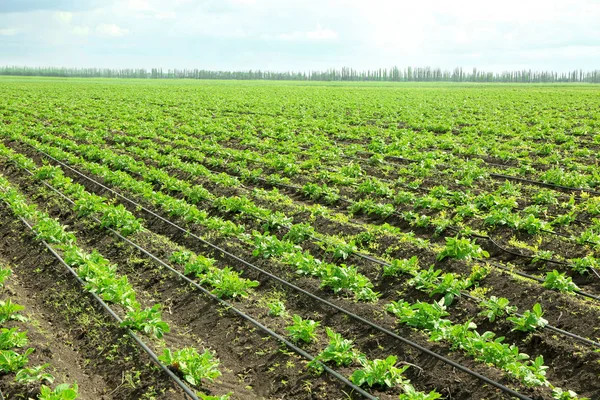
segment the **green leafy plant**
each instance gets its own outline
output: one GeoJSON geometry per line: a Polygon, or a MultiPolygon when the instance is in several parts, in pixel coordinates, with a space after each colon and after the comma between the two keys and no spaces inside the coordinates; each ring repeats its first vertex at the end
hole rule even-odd
{"type": "Polygon", "coordinates": [[[404,260],[395,259],[388,265],[384,266],[383,276],[397,276],[401,274],[407,274],[412,275],[416,273],[419,269],[419,262],[418,257],[414,256],[409,259],[402,259],[404,260]]]}
{"type": "Polygon", "coordinates": [[[210,270],[200,279],[202,283],[206,282],[213,287],[212,293],[221,298],[228,298],[247,297],[251,288],[259,286],[259,282],[243,278],[240,278],[239,274],[231,269],[229,266],[222,269],[214,268],[210,270]]]}
{"type": "Polygon", "coordinates": [[[431,330],[440,328],[449,324],[448,320],[441,318],[448,315],[443,299],[438,302],[429,303],[423,302],[418,302],[411,304],[401,299],[395,302],[391,302],[385,309],[399,318],[400,322],[416,328],[431,330]]]}
{"type": "Polygon", "coordinates": [[[126,327],[137,331],[141,331],[160,339],[166,333],[171,332],[168,324],[161,319],[161,305],[156,303],[153,307],[142,310],[137,309],[135,310],[129,311],[121,324],[122,327],[126,327]]]}
{"type": "Polygon", "coordinates": [[[376,386],[383,387],[393,387],[408,381],[402,375],[410,366],[404,366],[400,368],[396,368],[397,356],[390,356],[383,360],[379,359],[369,360],[363,357],[359,358],[359,361],[362,367],[361,369],[354,371],[350,378],[353,383],[359,386],[366,384],[370,387],[376,386]]]}
{"type": "Polygon", "coordinates": [[[286,329],[289,333],[290,338],[295,342],[302,341],[306,343],[312,343],[316,338],[316,329],[320,326],[320,322],[307,319],[303,319],[298,315],[294,315],[292,318],[293,325],[286,327],[286,329]]]}
{"type": "Polygon", "coordinates": [[[311,237],[315,233],[314,229],[310,224],[304,223],[296,224],[291,226],[288,232],[284,235],[283,239],[291,242],[295,244],[298,244],[306,240],[311,237]]]}
{"type": "Polygon", "coordinates": [[[219,361],[212,352],[206,350],[200,355],[195,348],[185,348],[174,352],[169,349],[164,349],[163,354],[159,356],[159,360],[182,374],[184,379],[189,383],[195,386],[199,386],[203,378],[212,382],[222,374],[219,370],[219,361]]]}
{"type": "Polygon", "coordinates": [[[24,307],[18,304],[12,303],[11,299],[7,299],[6,301],[0,300],[0,323],[3,323],[9,320],[15,320],[24,322],[28,319],[18,312],[24,310],[24,307]]]}
{"type": "Polygon", "coordinates": [[[34,352],[34,348],[28,348],[22,355],[12,350],[0,350],[0,372],[8,373],[11,372],[15,372],[24,367],[29,361],[28,356],[34,352]]]}
{"type": "Polygon", "coordinates": [[[309,367],[316,368],[318,371],[321,362],[325,363],[332,362],[337,366],[347,366],[352,364],[353,360],[359,356],[358,352],[354,348],[353,341],[343,338],[341,334],[335,332],[331,329],[327,327],[326,332],[329,338],[329,344],[322,352],[309,363],[309,367]]]}
{"type": "Polygon", "coordinates": [[[399,400],[435,400],[440,398],[443,396],[435,391],[427,393],[417,391],[410,383],[405,383],[402,388],[404,393],[399,395],[399,400]]]}
{"type": "Polygon", "coordinates": [[[447,236],[445,249],[437,255],[437,260],[440,261],[448,257],[458,259],[467,259],[489,257],[489,253],[484,250],[473,241],[468,238],[448,237],[447,236]]]}
{"type": "Polygon", "coordinates": [[[269,309],[269,315],[277,317],[285,317],[288,315],[284,302],[280,300],[275,300],[268,303],[267,306],[269,309]]]}
{"type": "Polygon", "coordinates": [[[586,400],[578,396],[577,393],[571,390],[563,390],[560,388],[554,388],[552,391],[552,395],[553,399],[558,400],[586,400]]]}
{"type": "Polygon", "coordinates": [[[78,396],[78,385],[74,382],[72,386],[65,383],[58,386],[53,390],[47,386],[43,385],[41,386],[40,391],[39,400],[75,400],[78,396]]]}
{"type": "Polygon", "coordinates": [[[14,348],[20,348],[26,346],[28,342],[28,340],[26,332],[19,332],[17,328],[13,328],[9,329],[5,328],[0,328],[0,350],[8,350],[14,348]]]}
{"type": "Polygon", "coordinates": [[[600,266],[600,264],[596,258],[591,255],[587,255],[586,257],[580,258],[571,259],[570,261],[572,262],[571,267],[572,269],[582,275],[589,274],[592,269],[598,269],[600,266]]]}
{"type": "Polygon", "coordinates": [[[542,308],[540,304],[536,303],[531,310],[527,310],[524,312],[522,317],[510,317],[506,320],[513,322],[514,326],[512,330],[527,332],[542,328],[547,325],[548,321],[546,319],[542,318],[543,314],[542,308]]]}
{"type": "Polygon", "coordinates": [[[50,373],[44,372],[51,364],[43,364],[43,365],[32,367],[22,369],[17,372],[15,377],[15,381],[22,384],[27,384],[35,382],[46,382],[50,384],[54,383],[54,377],[50,373]]]}
{"type": "Polygon", "coordinates": [[[0,288],[4,287],[6,281],[8,277],[12,274],[12,270],[10,268],[2,266],[0,266],[0,288]]]}
{"type": "Polygon", "coordinates": [[[556,269],[551,272],[547,272],[545,280],[543,286],[550,289],[557,290],[563,293],[571,293],[574,291],[579,289],[577,285],[573,282],[571,277],[566,276],[565,272],[559,273],[556,269]]]}
{"type": "Polygon", "coordinates": [[[509,305],[509,300],[502,297],[490,296],[490,298],[486,300],[481,301],[480,305],[484,310],[479,313],[478,315],[486,317],[490,322],[494,322],[496,318],[505,316],[513,314],[517,311],[517,307],[509,305]]]}

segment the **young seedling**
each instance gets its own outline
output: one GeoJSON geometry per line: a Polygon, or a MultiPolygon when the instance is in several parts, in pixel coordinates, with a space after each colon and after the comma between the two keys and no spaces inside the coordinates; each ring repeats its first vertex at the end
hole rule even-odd
{"type": "Polygon", "coordinates": [[[548,272],[544,281],[543,286],[547,288],[560,291],[562,293],[571,293],[580,288],[573,282],[571,277],[566,276],[565,272],[560,273],[556,270],[551,271],[553,272],[548,272]]]}
{"type": "Polygon", "coordinates": [[[20,369],[16,374],[15,381],[22,384],[27,384],[37,382],[45,382],[51,385],[54,381],[54,377],[49,373],[43,371],[48,368],[51,364],[42,364],[44,365],[20,369]]]}
{"type": "Polygon", "coordinates": [[[478,314],[478,315],[486,317],[490,322],[494,322],[496,318],[505,316],[513,314],[517,311],[517,307],[513,306],[509,306],[509,300],[505,298],[501,297],[492,296],[487,300],[481,300],[480,306],[485,309],[478,314]]]}
{"type": "Polygon", "coordinates": [[[159,360],[182,374],[185,380],[192,385],[200,387],[202,378],[212,382],[222,374],[218,369],[219,361],[212,352],[205,350],[201,355],[193,348],[186,348],[173,352],[169,349],[164,349],[163,355],[159,356],[159,360]]]}
{"type": "Polygon", "coordinates": [[[522,317],[510,317],[506,319],[514,323],[513,331],[531,332],[535,330],[540,329],[547,325],[548,321],[546,319],[542,318],[543,314],[542,308],[540,304],[536,303],[531,310],[525,311],[522,317]]]}
{"type": "Polygon", "coordinates": [[[53,390],[47,386],[43,385],[40,390],[39,400],[73,400],[77,398],[78,394],[78,386],[75,382],[72,386],[65,383],[58,386],[53,390]]]}
{"type": "Polygon", "coordinates": [[[163,337],[164,334],[170,332],[168,324],[161,319],[161,304],[156,304],[151,308],[147,308],[144,310],[137,309],[128,312],[125,318],[121,324],[122,327],[126,327],[134,330],[143,332],[159,339],[163,337]]]}
{"type": "Polygon", "coordinates": [[[316,339],[316,335],[315,330],[320,326],[320,322],[318,322],[308,319],[302,319],[299,315],[294,315],[292,318],[293,324],[285,328],[289,333],[291,339],[295,342],[302,341],[305,343],[311,343],[316,339]]]}
{"type": "Polygon", "coordinates": [[[447,257],[458,259],[464,259],[469,260],[475,258],[488,258],[490,254],[468,238],[448,237],[446,239],[446,246],[444,250],[438,254],[437,259],[439,262],[447,257]]]}
{"type": "Polygon", "coordinates": [[[357,370],[351,375],[350,380],[356,385],[361,386],[365,384],[371,387],[375,386],[384,387],[392,387],[409,381],[407,381],[402,374],[410,367],[408,365],[398,368],[396,366],[397,356],[390,356],[383,360],[379,359],[373,360],[368,360],[363,357],[359,358],[362,369],[357,370]]]}

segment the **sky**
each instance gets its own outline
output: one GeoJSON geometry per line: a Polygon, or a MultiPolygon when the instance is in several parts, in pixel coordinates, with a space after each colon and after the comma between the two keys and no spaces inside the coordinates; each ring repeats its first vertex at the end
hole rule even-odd
{"type": "Polygon", "coordinates": [[[189,0],[0,0],[0,65],[55,66],[117,68],[193,68],[217,70],[239,70],[310,71],[346,66],[358,69],[371,69],[395,66],[428,66],[452,69],[458,66],[496,72],[523,69],[566,71],[576,69],[591,70],[600,69],[600,0],[505,0],[501,1],[469,0],[189,0]]]}

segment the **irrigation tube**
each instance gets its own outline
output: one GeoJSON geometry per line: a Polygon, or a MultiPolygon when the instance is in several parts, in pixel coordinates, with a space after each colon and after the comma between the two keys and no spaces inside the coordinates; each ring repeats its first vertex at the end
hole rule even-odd
{"type": "MultiPolygon", "coordinates": [[[[162,363],[160,361],[156,355],[131,329],[126,328],[126,331],[129,335],[148,355],[164,372],[168,374],[171,379],[193,400],[199,400],[196,394],[167,367],[162,363]]],[[[41,241],[52,254],[75,278],[81,286],[85,286],[85,283],[77,274],[62,258],[45,240],[41,241]]],[[[123,322],[121,318],[95,293],[91,292],[85,292],[92,295],[95,300],[111,315],[113,319],[117,321],[119,325],[123,322]]],[[[32,226],[22,217],[18,216],[19,219],[33,232],[35,232],[32,226]]],[[[4,202],[9,206],[8,203],[4,202]]]]}
{"type": "MultiPolygon", "coordinates": [[[[234,312],[239,316],[248,321],[298,354],[312,362],[315,357],[306,352],[272,330],[235,307],[230,303],[221,299],[212,293],[166,263],[156,256],[134,242],[128,239],[112,228],[106,227],[105,228],[119,238],[175,274],[180,278],[191,284],[212,299],[234,312]]],[[[334,370],[321,363],[325,371],[364,397],[371,400],[377,400],[378,398],[365,391],[334,370]]],[[[68,202],[73,205],[76,203],[57,189],[46,182],[41,182],[47,187],[62,197],[68,202]]],[[[101,222],[97,217],[90,217],[96,222],[100,224],[101,222]]],[[[22,168],[32,176],[35,174],[25,168],[22,168]]],[[[79,278],[77,275],[78,281],[83,282],[79,278]]]]}
{"type": "Polygon", "coordinates": [[[301,293],[346,315],[355,320],[365,324],[414,348],[474,377],[483,381],[509,394],[522,400],[532,400],[531,398],[509,388],[504,385],[474,371],[456,362],[438,354],[418,344],[395,333],[372,322],[342,308],[270,273],[248,262],[218,246],[208,242],[198,236],[161,216],[110,188],[85,175],[42,151],[30,146],[37,151],[85,179],[112,193],[130,203],[138,208],[170,225],[202,243],[235,260],[301,293]]]}

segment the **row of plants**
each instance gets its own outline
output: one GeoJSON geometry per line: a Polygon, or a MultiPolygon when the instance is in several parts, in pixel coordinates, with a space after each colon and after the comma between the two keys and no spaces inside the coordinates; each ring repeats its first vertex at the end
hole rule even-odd
{"type": "MultiPolygon", "coordinates": [[[[57,166],[45,166],[39,167],[29,158],[13,151],[0,143],[0,156],[6,157],[21,167],[31,171],[35,179],[46,181],[54,187],[73,199],[75,204],[73,209],[80,217],[93,216],[98,218],[101,227],[114,229],[126,236],[134,234],[144,229],[141,220],[137,219],[121,204],[110,204],[106,198],[87,192],[84,186],[73,182],[71,178],[65,176],[61,168],[57,166]]],[[[213,292],[219,297],[231,298],[247,296],[249,289],[258,286],[258,282],[241,278],[238,273],[227,267],[220,269],[211,263],[206,265],[202,279],[202,283],[209,285],[213,288],[213,292]]]]}
{"type": "MultiPolygon", "coordinates": [[[[0,300],[0,375],[14,374],[14,382],[21,385],[36,386],[37,400],[73,400],[78,398],[78,387],[77,383],[70,384],[66,383],[56,385],[53,390],[50,386],[55,382],[55,377],[47,370],[52,366],[48,363],[34,366],[30,364],[29,357],[36,349],[28,346],[29,342],[27,331],[22,331],[19,327],[7,328],[3,326],[9,321],[15,321],[26,322],[28,318],[20,313],[25,309],[21,305],[14,303],[9,299],[0,300]]],[[[7,278],[13,273],[8,266],[0,265],[0,289],[4,289],[7,278]]]]}
{"type": "MultiPolygon", "coordinates": [[[[153,182],[160,183],[170,190],[180,192],[189,200],[193,202],[198,202],[197,192],[203,192],[201,199],[208,200],[215,200],[215,196],[211,194],[199,185],[192,186],[188,182],[180,180],[163,171],[152,169],[147,174],[142,164],[126,156],[112,158],[112,153],[107,156],[105,151],[103,161],[108,161],[113,165],[133,171],[147,177],[153,182]]],[[[566,261],[559,255],[553,257],[553,253],[536,247],[530,257],[533,262],[553,262],[569,266],[575,271],[583,275],[588,274],[597,266],[598,262],[593,256],[589,254],[583,257],[573,259],[566,261]]],[[[435,229],[435,233],[441,233],[452,227],[452,221],[462,225],[463,215],[469,215],[470,209],[458,210],[454,219],[444,219],[438,220],[411,212],[404,213],[400,215],[413,226],[424,228],[430,227],[435,229]]],[[[220,175],[212,175],[204,168],[195,164],[185,163],[175,157],[155,154],[152,157],[162,165],[175,166],[195,176],[199,175],[212,177],[212,180],[222,184],[223,180],[220,175]]],[[[349,207],[350,213],[365,211],[369,213],[391,212],[395,208],[390,204],[379,204],[369,200],[353,202],[349,207]]],[[[276,220],[279,216],[268,209],[260,210],[254,207],[253,214],[271,220],[276,220]]],[[[535,217],[524,220],[522,229],[538,226],[535,217]]],[[[470,235],[473,231],[467,227],[460,230],[461,235],[470,235]]],[[[353,247],[340,243],[337,248],[351,248],[353,247]]],[[[239,208],[245,206],[240,199],[235,206],[239,208]]],[[[529,248],[521,245],[520,248],[529,250],[529,248]]],[[[235,180],[230,184],[225,184],[229,186],[235,184],[235,180]]],[[[411,197],[403,201],[409,203],[411,197]]],[[[481,236],[481,231],[475,233],[481,236]]],[[[247,203],[247,199],[242,200],[247,203]]]]}
{"type": "MultiPolygon", "coordinates": [[[[208,217],[206,211],[198,209],[195,205],[190,204],[180,199],[176,199],[161,192],[154,191],[152,185],[146,182],[139,181],[126,174],[113,171],[103,165],[84,161],[83,163],[86,169],[109,182],[141,194],[154,205],[158,206],[172,216],[181,217],[187,222],[199,224],[228,236],[240,237],[247,242],[253,241],[247,235],[241,236],[244,232],[244,227],[217,217],[208,217]]],[[[373,285],[368,279],[357,272],[355,268],[330,264],[329,273],[329,280],[326,276],[322,281],[325,286],[330,286],[330,282],[335,281],[335,274],[352,274],[356,280],[356,285],[343,288],[358,296],[356,298],[362,300],[374,300],[377,296],[371,289],[373,285]]],[[[73,161],[77,164],[82,164],[81,160],[75,161],[77,158],[51,147],[46,146],[41,148],[60,159],[73,161]]],[[[103,163],[109,163],[108,154],[104,153],[103,163]]],[[[336,286],[332,288],[338,291],[342,288],[336,286]]]]}
{"type": "MultiPolygon", "coordinates": [[[[46,149],[44,150],[48,150],[50,149],[46,149]]],[[[55,153],[57,153],[56,150],[55,153]]],[[[64,155],[63,156],[64,158],[64,155]]],[[[339,279],[339,278],[338,277],[338,279],[339,279]]]]}
{"type": "MultiPolygon", "coordinates": [[[[531,262],[554,262],[569,265],[572,270],[582,275],[591,273],[598,265],[597,260],[589,254],[581,258],[577,258],[566,261],[560,255],[555,256],[552,252],[541,250],[537,247],[532,251],[531,262]]],[[[456,216],[451,220],[438,220],[411,212],[403,213],[402,216],[412,225],[423,228],[434,227],[437,234],[441,233],[450,227],[451,221],[461,225],[464,216],[473,215],[472,207],[457,207],[456,216]]],[[[176,157],[150,152],[148,156],[153,158],[161,165],[178,168],[195,176],[201,175],[206,176],[213,181],[223,182],[220,176],[212,175],[200,166],[183,162],[176,157]]],[[[350,214],[365,212],[369,214],[376,214],[385,217],[395,212],[393,204],[384,204],[376,203],[372,200],[368,199],[354,202],[348,207],[350,214]]],[[[166,186],[172,190],[186,193],[190,193],[190,185],[164,173],[162,178],[168,180],[166,186]]],[[[285,220],[285,216],[279,216],[267,209],[259,209],[255,207],[248,214],[271,220],[285,220]]],[[[531,229],[538,226],[540,221],[530,217],[519,222],[512,219],[513,224],[520,224],[522,229],[531,229]]],[[[406,196],[402,199],[402,203],[414,203],[416,209],[423,207],[434,208],[430,205],[425,206],[413,196],[406,196]]],[[[227,211],[240,211],[236,208],[249,208],[243,202],[252,204],[247,198],[241,198],[234,207],[225,207],[227,211]]],[[[495,214],[486,218],[485,222],[495,224],[506,224],[495,214]]],[[[312,196],[315,192],[310,187],[319,189],[318,185],[308,184],[302,189],[312,196]]],[[[437,193],[452,195],[442,186],[434,188],[437,193]]],[[[497,204],[494,199],[487,196],[481,204],[497,204]]],[[[213,201],[218,199],[206,191],[205,199],[213,201]]],[[[350,248],[353,246],[341,243],[337,249],[350,248]]],[[[505,191],[511,189],[511,185],[508,181],[504,186],[505,191]]],[[[470,230],[462,229],[461,234],[469,234],[470,230]]],[[[529,250],[529,246],[518,245],[520,249],[525,249],[529,250]]],[[[155,177],[151,176],[157,182],[165,182],[155,177]]],[[[451,206],[446,202],[443,207],[447,208],[451,206]]],[[[195,190],[203,190],[196,185],[195,190]]],[[[126,162],[120,161],[118,165],[122,165],[126,162]]],[[[433,202],[440,201],[433,197],[433,202]]],[[[184,196],[189,200],[190,196],[184,196]]],[[[476,233],[481,235],[481,231],[476,233]]]]}
{"type": "MultiPolygon", "coordinates": [[[[266,257],[279,256],[279,260],[284,264],[292,267],[300,273],[320,277],[323,287],[331,287],[335,293],[345,290],[355,293],[355,298],[362,300],[376,300],[377,294],[371,290],[372,284],[357,272],[357,268],[324,263],[313,257],[307,252],[301,253],[299,248],[295,248],[296,245],[311,236],[312,231],[307,229],[307,225],[295,225],[291,226],[285,221],[282,225],[291,228],[285,238],[294,240],[283,242],[271,235],[255,232],[252,237],[242,235],[243,240],[253,243],[255,255],[266,257]]],[[[452,298],[464,290],[473,285],[470,277],[466,279],[459,279],[454,273],[442,274],[441,270],[435,271],[431,268],[421,272],[431,274],[436,281],[427,283],[434,291],[431,295],[441,293],[452,298]]],[[[467,239],[447,238],[446,248],[438,254],[438,259],[442,259],[448,256],[457,259],[479,258],[487,254],[479,247],[467,239]]],[[[547,274],[544,287],[559,290],[563,292],[571,292],[577,288],[570,278],[561,273],[554,271],[547,274]]],[[[233,204],[221,198],[220,203],[228,211],[246,212],[251,215],[269,215],[269,210],[258,208],[250,202],[232,198],[233,204]]],[[[277,228],[279,224],[270,224],[267,228],[277,228]]],[[[336,251],[341,252],[344,247],[338,247],[336,251]]],[[[392,260],[393,266],[399,260],[392,260]]],[[[427,286],[417,287],[422,289],[427,286]]]]}
{"type": "MultiPolygon", "coordinates": [[[[312,370],[319,373],[323,371],[322,363],[329,363],[336,367],[348,367],[355,363],[359,363],[363,369],[356,370],[349,379],[358,386],[368,386],[382,389],[391,388],[400,384],[404,393],[399,398],[406,400],[428,400],[441,397],[434,392],[427,394],[418,391],[401,375],[407,368],[401,369],[396,368],[396,359],[393,355],[384,360],[369,360],[366,355],[353,350],[353,341],[344,338],[326,326],[326,333],[330,340],[328,346],[315,357],[307,366],[312,370]]],[[[310,344],[318,340],[318,331],[321,327],[321,322],[310,319],[304,319],[298,315],[290,316],[283,300],[279,299],[268,302],[269,316],[281,318],[288,323],[285,329],[291,341],[298,344],[310,344]]],[[[211,260],[189,251],[184,250],[172,253],[169,260],[183,268],[186,275],[201,278],[203,266],[211,260]]]]}
{"type": "MultiPolygon", "coordinates": [[[[367,291],[363,288],[371,283],[362,279],[355,268],[343,266],[339,267],[321,262],[305,252],[304,255],[297,254],[295,259],[287,257],[279,259],[284,263],[291,266],[300,273],[309,274],[321,278],[322,285],[331,287],[336,292],[340,292],[345,288],[349,288],[359,294],[356,298],[363,299],[376,299],[376,294],[367,286],[367,291]],[[298,267],[298,260],[302,260],[303,269],[298,267]]],[[[560,273],[554,271],[547,274],[544,287],[570,293],[577,288],[569,278],[560,273]]],[[[454,239],[448,241],[446,250],[451,252],[447,254],[454,254],[454,258],[460,258],[471,257],[470,249],[482,251],[467,240],[454,239]],[[466,247],[467,253],[461,255],[461,244],[466,247]]],[[[460,279],[452,274],[443,274],[439,280],[445,284],[431,295],[445,292],[458,293],[469,286],[461,284],[470,280],[460,279]]],[[[259,238],[260,234],[255,233],[255,239],[262,242],[273,239],[267,236],[259,238]]],[[[294,228],[307,228],[299,225],[293,227],[289,234],[299,234],[302,238],[302,230],[294,232],[294,228]]],[[[262,247],[266,247],[268,252],[269,243],[263,243],[262,247]]],[[[261,255],[259,246],[254,253],[261,255]]],[[[292,242],[285,245],[294,247],[292,242]]],[[[480,254],[474,253],[475,257],[480,254]]],[[[275,237],[275,245],[277,240],[275,237]]]]}
{"type": "MultiPolygon", "coordinates": [[[[311,148],[310,153],[304,149],[297,148],[286,141],[286,147],[280,148],[278,141],[270,141],[265,150],[266,154],[259,154],[250,149],[265,148],[261,143],[265,138],[258,138],[254,135],[249,135],[243,139],[245,150],[222,146],[218,142],[225,139],[212,137],[209,141],[202,138],[177,133],[163,132],[159,135],[154,132],[146,131],[139,135],[111,135],[107,138],[115,143],[136,144],[148,147],[159,145],[158,150],[185,156],[195,156],[202,155],[200,159],[219,167],[224,164],[218,161],[231,156],[234,160],[227,163],[233,168],[248,169],[248,163],[256,163],[263,168],[288,177],[294,177],[309,172],[320,171],[318,176],[331,183],[345,186],[366,184],[365,189],[373,185],[366,182],[369,178],[382,195],[390,195],[392,187],[386,188],[386,185],[399,185],[405,188],[414,189],[425,182],[428,174],[436,165],[438,159],[429,157],[419,162],[411,163],[407,166],[399,166],[381,161],[374,158],[367,160],[350,156],[342,153],[342,157],[347,157],[353,160],[349,165],[338,167],[344,160],[338,155],[332,155],[330,151],[340,151],[339,146],[323,150],[319,148],[311,148]],[[386,176],[392,174],[414,179],[421,179],[420,184],[414,185],[403,184],[403,179],[390,180],[383,178],[377,179],[373,174],[386,176]],[[286,159],[281,157],[281,151],[293,154],[286,159]],[[367,164],[369,172],[362,169],[361,163],[367,164]],[[300,162],[296,158],[310,157],[300,162]],[[323,168],[324,164],[332,166],[328,168],[323,168]],[[210,155],[221,156],[216,159],[210,155]],[[381,174],[376,168],[382,168],[381,174]],[[268,148],[269,144],[276,148],[268,148]]],[[[454,179],[466,182],[486,178],[489,174],[475,162],[467,163],[458,170],[453,170],[454,179]]],[[[598,198],[592,197],[591,201],[584,197],[582,201],[581,211],[589,210],[591,214],[598,215],[598,198]]],[[[86,140],[97,142],[99,135],[86,136],[86,140]]],[[[560,194],[547,189],[548,196],[560,196],[560,194]]],[[[269,172],[263,171],[268,178],[269,172]]],[[[535,188],[533,195],[540,188],[535,188]]],[[[523,197],[518,201],[525,202],[523,197]]],[[[505,180],[499,183],[505,184],[505,180]]]]}
{"type": "MultiPolygon", "coordinates": [[[[364,354],[356,354],[356,358],[364,368],[352,375],[351,380],[360,386],[366,383],[370,386],[386,386],[391,387],[401,382],[404,393],[399,398],[404,399],[428,399],[439,398],[439,394],[433,392],[426,394],[419,392],[405,379],[400,376],[402,371],[394,366],[396,362],[390,363],[394,356],[384,360],[369,361],[364,354]]],[[[201,283],[205,283],[207,274],[214,270],[219,270],[213,266],[215,261],[188,251],[181,251],[172,254],[169,260],[183,268],[185,274],[199,279],[201,283]]],[[[311,342],[314,335],[314,330],[320,324],[309,320],[303,320],[298,316],[294,316],[293,323],[288,329],[290,333],[290,339],[296,342],[302,340],[307,343],[311,342]]],[[[66,178],[58,167],[41,167],[36,169],[34,162],[24,156],[16,157],[18,153],[12,152],[13,158],[18,158],[20,166],[24,164],[34,171],[37,178],[50,179],[49,183],[56,184],[55,177],[60,176],[59,182],[64,182],[66,178]]],[[[191,349],[186,349],[173,353],[169,349],[165,349],[163,355],[158,358],[168,365],[177,365],[183,362],[193,364],[194,356],[198,360],[198,355],[191,349]]],[[[190,368],[204,369],[206,376],[215,378],[220,375],[217,370],[210,365],[198,366],[190,368]]],[[[233,291],[240,293],[248,288],[235,288],[240,285],[225,277],[223,280],[228,283],[233,291]]],[[[200,373],[185,375],[186,380],[195,385],[200,384],[194,379],[200,373]]],[[[203,359],[210,358],[209,353],[205,353],[199,358],[203,359]]],[[[321,355],[317,360],[327,361],[321,355]]],[[[106,199],[97,196],[101,203],[106,199]]],[[[10,149],[5,149],[5,153],[10,153],[10,149]]],[[[75,209],[79,208],[76,204],[75,209]]]]}
{"type": "MultiPolygon", "coordinates": [[[[431,229],[436,236],[450,230],[462,230],[465,235],[474,231],[465,224],[487,227],[506,227],[531,234],[553,233],[556,226],[566,226],[577,220],[576,207],[572,201],[562,205],[570,208],[570,212],[558,216],[550,224],[539,217],[546,214],[543,204],[553,204],[557,201],[550,191],[540,192],[535,198],[541,203],[526,207],[522,210],[522,216],[512,211],[517,205],[518,186],[506,181],[499,191],[501,193],[475,195],[468,193],[450,191],[443,186],[433,187],[428,196],[418,196],[408,191],[401,191],[394,195],[392,203],[379,203],[370,198],[350,202],[347,208],[351,214],[363,213],[385,219],[394,214],[414,227],[431,229]],[[397,207],[404,207],[412,203],[408,211],[400,212],[397,207]],[[455,211],[450,218],[445,215],[447,211],[455,211]],[[437,217],[431,214],[432,211],[441,213],[437,217]],[[505,199],[500,194],[511,194],[505,199]]],[[[178,168],[193,175],[207,177],[218,184],[227,180],[221,176],[207,174],[206,168],[185,162],[171,154],[161,155],[155,149],[128,147],[128,151],[143,157],[151,157],[161,165],[178,168]]],[[[326,185],[307,183],[299,191],[312,200],[335,204],[339,199],[339,193],[326,185]]],[[[561,234],[558,239],[568,239],[585,247],[596,246],[600,243],[600,236],[597,224],[593,224],[577,236],[561,234]]],[[[358,188],[365,193],[393,193],[389,187],[377,183],[373,177],[358,188]]],[[[241,176],[244,181],[255,181],[260,178],[260,172],[247,172],[230,162],[226,165],[229,171],[237,169],[236,176],[241,176]]],[[[539,250],[540,254],[532,255],[539,261],[566,263],[565,259],[560,253],[548,259],[549,251],[539,250]]],[[[600,202],[593,201],[582,206],[594,210],[600,202]]],[[[486,234],[479,229],[474,232],[480,235],[486,234]]],[[[228,186],[235,184],[235,180],[230,182],[228,186]]],[[[583,274],[591,271],[579,270],[583,274]]],[[[133,138],[127,138],[128,144],[133,138]]]]}
{"type": "MultiPolygon", "coordinates": [[[[136,299],[136,292],[129,283],[126,276],[117,276],[117,267],[96,251],[89,252],[78,246],[75,235],[67,231],[64,226],[44,212],[40,211],[15,189],[6,178],[0,176],[0,199],[7,203],[15,216],[25,219],[31,224],[37,240],[45,241],[61,252],[65,263],[75,270],[80,278],[85,282],[85,290],[98,294],[106,303],[120,305],[126,313],[122,321],[121,326],[159,338],[170,331],[170,326],[161,319],[161,308],[159,304],[144,309],[136,299]]],[[[159,360],[177,370],[187,382],[196,387],[200,386],[203,379],[211,382],[221,374],[218,369],[219,361],[209,349],[200,354],[193,348],[185,348],[175,351],[165,348],[159,360]]],[[[211,399],[204,394],[199,393],[203,398],[211,399]]]]}

